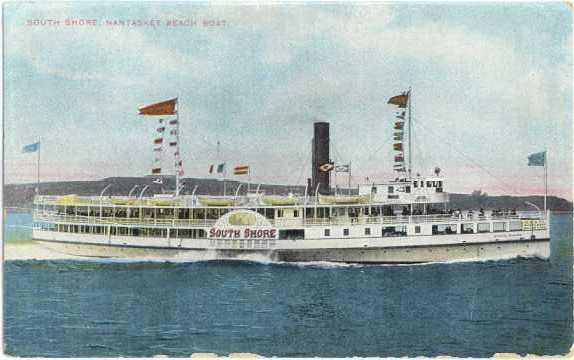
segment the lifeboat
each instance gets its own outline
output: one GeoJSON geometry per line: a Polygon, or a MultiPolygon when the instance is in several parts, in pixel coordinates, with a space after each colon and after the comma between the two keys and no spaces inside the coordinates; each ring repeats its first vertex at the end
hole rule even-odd
{"type": "Polygon", "coordinates": [[[319,203],[327,205],[334,204],[359,204],[368,202],[368,197],[364,196],[337,195],[331,196],[325,196],[319,195],[319,203]]]}
{"type": "Polygon", "coordinates": [[[78,195],[74,194],[70,194],[70,195],[59,196],[56,200],[56,204],[59,205],[72,205],[76,204],[80,202],[80,199],[78,195]]]}
{"type": "Polygon", "coordinates": [[[221,197],[199,196],[198,199],[201,204],[205,206],[232,206],[237,204],[238,202],[235,198],[223,197],[222,197],[221,197]]]}
{"type": "Polygon", "coordinates": [[[262,196],[260,199],[260,203],[264,205],[277,206],[295,205],[299,203],[299,199],[295,197],[289,196],[262,196]]]}

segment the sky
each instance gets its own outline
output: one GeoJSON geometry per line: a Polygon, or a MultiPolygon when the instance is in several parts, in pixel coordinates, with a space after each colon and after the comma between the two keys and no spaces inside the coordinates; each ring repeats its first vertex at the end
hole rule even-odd
{"type": "MultiPolygon", "coordinates": [[[[490,194],[530,195],[543,193],[543,167],[527,167],[527,155],[548,150],[548,193],[572,200],[572,10],[566,3],[432,3],[414,2],[358,3],[220,4],[176,2],[127,2],[4,3],[4,178],[6,183],[27,183],[36,181],[36,154],[22,154],[22,146],[41,140],[41,181],[98,179],[111,176],[143,176],[151,173],[157,118],[137,115],[138,107],[178,97],[181,153],[186,177],[208,177],[209,164],[250,165],[253,182],[303,184],[311,172],[311,142],[314,120],[330,122],[331,157],[337,164],[351,163],[353,184],[394,179],[393,169],[393,127],[396,108],[386,103],[389,97],[412,88],[413,172],[429,176],[437,166],[446,180],[446,191],[466,193],[479,189],[490,194]],[[90,20],[98,25],[67,25],[66,20],[90,20]],[[194,26],[168,26],[174,20],[194,26]],[[123,20],[131,25],[108,25],[123,20]]],[[[346,184],[346,174],[338,174],[337,183],[346,184]]]]}

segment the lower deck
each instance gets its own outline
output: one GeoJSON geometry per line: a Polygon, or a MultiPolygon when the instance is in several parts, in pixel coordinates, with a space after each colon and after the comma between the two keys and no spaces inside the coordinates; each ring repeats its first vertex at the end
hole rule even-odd
{"type": "Polygon", "coordinates": [[[224,260],[228,259],[239,260],[300,262],[319,261],[357,263],[415,263],[457,261],[475,261],[496,260],[520,257],[531,257],[548,258],[550,254],[550,240],[540,239],[507,240],[491,242],[409,246],[348,248],[293,249],[218,249],[166,248],[84,243],[69,241],[36,240],[41,244],[53,251],[83,257],[116,258],[170,261],[224,260]]]}

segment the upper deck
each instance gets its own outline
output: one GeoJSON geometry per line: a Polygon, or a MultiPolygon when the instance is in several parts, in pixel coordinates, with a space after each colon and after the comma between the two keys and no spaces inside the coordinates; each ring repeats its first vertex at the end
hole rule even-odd
{"type": "Polygon", "coordinates": [[[284,228],[294,228],[335,225],[384,224],[409,224],[496,221],[545,218],[541,212],[523,212],[509,211],[501,212],[489,211],[481,212],[475,211],[410,215],[387,206],[372,202],[339,204],[326,204],[317,199],[306,204],[304,199],[298,199],[302,202],[286,205],[273,205],[265,204],[257,198],[239,199],[237,203],[231,206],[209,206],[201,205],[201,200],[195,196],[184,196],[172,198],[77,197],[38,196],[35,200],[34,220],[40,222],[55,223],[117,225],[126,226],[211,227],[223,216],[231,212],[245,210],[256,212],[262,215],[274,226],[284,228]]]}
{"type": "Polygon", "coordinates": [[[147,208],[160,207],[189,208],[222,208],[233,207],[242,208],[265,207],[298,207],[333,206],[340,207],[382,205],[436,204],[445,203],[449,200],[448,193],[443,191],[444,179],[438,177],[428,178],[419,177],[410,179],[400,179],[390,182],[359,185],[358,190],[358,195],[331,195],[327,196],[318,194],[302,196],[298,195],[280,196],[251,193],[245,195],[227,196],[194,195],[139,197],[121,196],[79,196],[75,195],[55,196],[36,196],[33,203],[38,206],[102,206],[147,208]]]}

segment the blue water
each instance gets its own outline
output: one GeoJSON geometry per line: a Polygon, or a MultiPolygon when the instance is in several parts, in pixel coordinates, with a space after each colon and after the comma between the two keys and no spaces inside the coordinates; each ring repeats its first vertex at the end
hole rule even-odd
{"type": "MultiPolygon", "coordinates": [[[[99,356],[152,356],[157,354],[188,356],[195,352],[212,352],[223,355],[233,352],[249,352],[278,357],[425,356],[447,355],[483,358],[497,352],[548,354],[567,353],[572,343],[572,214],[552,216],[552,256],[550,260],[520,259],[494,262],[434,264],[410,266],[338,266],[326,264],[313,265],[218,261],[186,263],[56,261],[52,260],[16,260],[4,262],[4,332],[6,353],[18,356],[99,356]]],[[[26,215],[8,214],[7,225],[21,221],[26,215]]]]}

